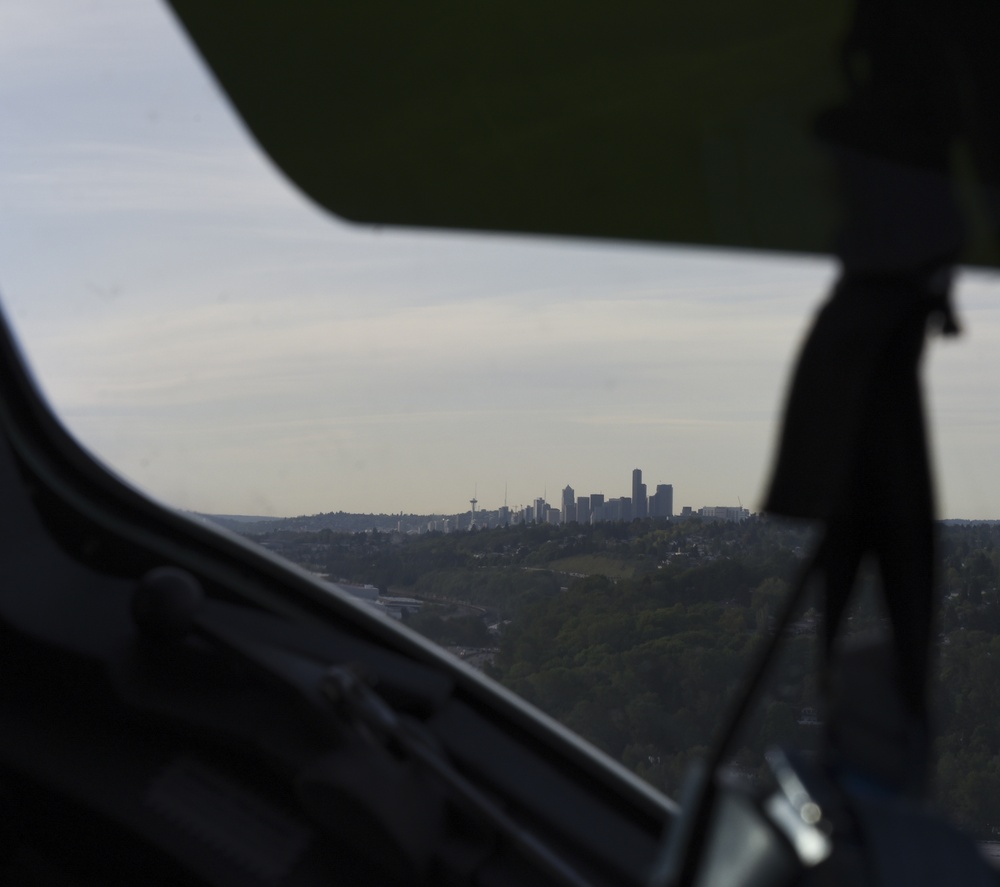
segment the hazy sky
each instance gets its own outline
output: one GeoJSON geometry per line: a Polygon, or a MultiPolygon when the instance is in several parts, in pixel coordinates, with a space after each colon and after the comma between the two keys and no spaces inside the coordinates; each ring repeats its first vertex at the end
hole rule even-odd
{"type": "MultiPolygon", "coordinates": [[[[306,203],[248,138],[164,7],[146,0],[5,0],[0,6],[0,279],[1,298],[47,394],[73,433],[119,473],[168,503],[200,511],[287,515],[334,510],[456,512],[477,492],[481,507],[523,504],[546,492],[553,503],[567,483],[580,494],[628,495],[632,468],[642,467],[647,484],[673,483],[676,506],[738,503],[756,509],[766,479],[784,381],[800,335],[834,273],[828,261],[522,238],[351,228],[306,203]]],[[[1000,517],[1000,281],[967,274],[958,299],[969,332],[958,344],[933,342],[928,366],[943,517],[1000,517]]]]}

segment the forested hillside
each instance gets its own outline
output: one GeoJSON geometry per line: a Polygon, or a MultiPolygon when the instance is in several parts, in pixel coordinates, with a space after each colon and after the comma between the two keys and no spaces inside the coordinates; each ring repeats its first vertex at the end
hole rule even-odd
{"type": "MultiPolygon", "coordinates": [[[[807,528],[754,517],[740,524],[642,521],[586,527],[522,526],[488,531],[422,535],[273,532],[254,538],[273,550],[331,579],[375,584],[385,592],[424,598],[424,610],[408,618],[410,626],[443,644],[492,650],[487,672],[667,792],[675,795],[691,759],[705,751],[730,694],[738,690],[749,658],[764,638],[799,564],[812,542],[807,528]]],[[[942,800],[964,824],[985,838],[1000,824],[1000,526],[942,526],[942,550],[938,706],[938,785],[942,800]]],[[[822,712],[815,695],[815,611],[807,603],[787,637],[768,692],[746,729],[735,763],[751,779],[760,766],[764,749],[774,741],[812,749],[820,741],[822,712]]],[[[877,628],[884,623],[874,597],[862,594],[849,619],[848,631],[877,628]]]]}

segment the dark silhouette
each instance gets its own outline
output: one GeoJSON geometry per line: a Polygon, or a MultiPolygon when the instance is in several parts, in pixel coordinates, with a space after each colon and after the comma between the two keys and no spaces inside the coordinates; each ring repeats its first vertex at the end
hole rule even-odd
{"type": "Polygon", "coordinates": [[[844,222],[836,248],[842,272],[806,341],[791,386],[776,465],[766,507],[773,513],[821,520],[826,531],[814,564],[825,588],[825,642],[828,670],[836,633],[862,561],[874,560],[892,627],[896,683],[913,730],[927,734],[927,690],[933,622],[935,564],[934,501],[918,369],[929,322],[948,335],[958,331],[949,303],[954,267],[964,246],[965,228],[955,195],[953,162],[956,146],[966,146],[975,159],[980,187],[996,219],[1000,162],[1000,81],[992,54],[1000,18],[996,4],[861,0],[844,47],[844,68],[849,86],[848,101],[820,117],[815,132],[831,151],[844,210],[844,222]]]}

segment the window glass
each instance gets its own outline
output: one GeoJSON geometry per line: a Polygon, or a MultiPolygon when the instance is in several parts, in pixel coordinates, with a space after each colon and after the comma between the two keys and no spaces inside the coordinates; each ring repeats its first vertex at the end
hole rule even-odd
{"type": "MultiPolygon", "coordinates": [[[[244,131],[165,8],[152,2],[10,2],[0,7],[0,288],[3,304],[45,393],[63,421],[88,449],[132,483],[174,507],[213,517],[366,599],[481,666],[671,793],[690,757],[705,746],[750,652],[766,631],[810,538],[808,530],[750,517],[759,510],[787,373],[800,336],[835,272],[829,260],[635,245],[348,226],[315,208],[283,179],[244,131]]],[[[960,344],[932,342],[928,370],[943,517],[986,520],[1000,515],[996,395],[1000,310],[991,276],[967,273],[958,299],[970,331],[960,344]]],[[[998,551],[990,528],[958,527],[947,537],[943,634],[950,663],[994,643],[1000,624],[998,551]]],[[[764,741],[814,742],[817,719],[809,666],[816,614],[806,612],[797,628],[784,681],[762,707],[739,765],[751,773],[764,741]]],[[[956,738],[978,715],[947,712],[944,769],[968,763],[956,738]]],[[[992,815],[988,797],[948,798],[981,828],[992,815]]],[[[857,625],[879,620],[862,606],[857,625]]]]}

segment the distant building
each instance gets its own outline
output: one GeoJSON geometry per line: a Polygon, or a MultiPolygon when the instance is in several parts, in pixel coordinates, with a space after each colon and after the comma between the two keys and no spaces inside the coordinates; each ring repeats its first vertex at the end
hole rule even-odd
{"type": "Polygon", "coordinates": [[[548,510],[548,506],[543,497],[535,500],[533,516],[534,522],[540,524],[546,522],[546,511],[548,510]]]}
{"type": "Polygon", "coordinates": [[[604,503],[603,510],[603,518],[605,521],[618,522],[628,522],[632,520],[632,501],[630,497],[623,497],[608,500],[604,503]]]}
{"type": "Polygon", "coordinates": [[[399,620],[405,614],[415,614],[422,608],[423,602],[417,599],[407,597],[389,596],[385,596],[379,595],[377,602],[378,606],[381,607],[384,613],[392,618],[399,620]]]}
{"type": "Polygon", "coordinates": [[[604,512],[605,497],[604,494],[597,494],[593,493],[589,496],[591,512],[591,523],[598,523],[607,519],[604,512]]]}
{"type": "Polygon", "coordinates": [[[561,523],[568,524],[573,521],[577,520],[577,512],[575,496],[573,488],[567,485],[562,492],[561,523]]]}
{"type": "Polygon", "coordinates": [[[636,518],[643,518],[647,516],[647,490],[646,486],[642,481],[642,473],[641,469],[637,468],[632,471],[632,494],[631,498],[632,508],[632,516],[636,518]]]}
{"type": "Polygon", "coordinates": [[[373,603],[379,598],[379,592],[377,587],[370,584],[360,585],[344,582],[329,583],[341,591],[346,593],[352,597],[365,601],[369,603],[373,603]]]}
{"type": "Polygon", "coordinates": [[[700,509],[698,513],[701,517],[708,519],[721,520],[731,522],[739,522],[750,517],[750,513],[748,509],[738,506],[734,507],[720,506],[707,506],[700,509]]]}
{"type": "Polygon", "coordinates": [[[577,513],[577,521],[581,524],[590,524],[591,520],[591,509],[589,497],[582,496],[577,499],[576,507],[577,513]]]}
{"type": "Polygon", "coordinates": [[[649,516],[656,518],[669,518],[673,516],[673,489],[672,485],[666,484],[659,484],[656,488],[656,492],[649,498],[649,516]]]}

